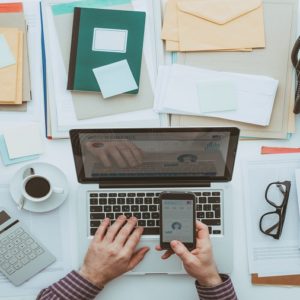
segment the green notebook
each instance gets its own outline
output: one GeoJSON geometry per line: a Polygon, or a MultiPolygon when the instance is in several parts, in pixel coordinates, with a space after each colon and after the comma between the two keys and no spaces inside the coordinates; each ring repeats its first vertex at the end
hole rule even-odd
{"type": "MultiPolygon", "coordinates": [[[[143,12],[116,10],[87,8],[75,7],[74,11],[74,15],[70,59],[67,90],[90,91],[100,92],[100,88],[93,73],[93,69],[123,60],[127,59],[130,68],[138,87],[139,85],[141,64],[145,23],[145,13],[143,12]]],[[[128,92],[134,94],[138,93],[138,89],[128,92]]]]}

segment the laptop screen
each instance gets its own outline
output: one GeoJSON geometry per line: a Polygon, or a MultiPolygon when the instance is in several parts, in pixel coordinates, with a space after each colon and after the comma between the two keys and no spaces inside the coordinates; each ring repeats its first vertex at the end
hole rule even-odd
{"type": "Polygon", "coordinates": [[[107,180],[144,180],[149,179],[154,180],[194,178],[198,180],[215,181],[222,180],[226,181],[231,179],[239,132],[237,128],[157,128],[153,129],[106,129],[84,130],[71,130],[71,137],[78,178],[80,182],[99,182],[107,180]]]}

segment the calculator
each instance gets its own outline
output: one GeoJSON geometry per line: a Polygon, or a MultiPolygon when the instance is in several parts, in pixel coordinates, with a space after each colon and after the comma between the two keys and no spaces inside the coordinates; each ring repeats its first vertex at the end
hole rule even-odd
{"type": "Polygon", "coordinates": [[[56,260],[54,256],[30,233],[20,221],[12,217],[4,208],[0,207],[0,271],[17,287],[39,272],[51,264],[56,260]]]}

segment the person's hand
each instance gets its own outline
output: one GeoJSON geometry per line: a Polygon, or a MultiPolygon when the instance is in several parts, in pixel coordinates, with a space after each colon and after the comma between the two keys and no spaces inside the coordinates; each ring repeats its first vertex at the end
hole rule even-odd
{"type": "Polygon", "coordinates": [[[109,226],[110,220],[106,218],[99,227],[90,245],[81,268],[79,274],[96,286],[99,287],[104,287],[104,285],[113,279],[134,268],[144,257],[149,248],[146,246],[136,251],[136,247],[139,241],[143,231],[142,227],[135,227],[137,223],[137,219],[133,217],[127,220],[125,216],[120,216],[113,225],[109,226]]]}
{"type": "Polygon", "coordinates": [[[85,144],[88,151],[93,154],[96,158],[100,160],[104,167],[108,168],[113,166],[115,163],[119,168],[134,167],[142,163],[142,151],[134,144],[127,140],[116,140],[114,141],[106,141],[102,142],[90,141],[85,144]]]}
{"type": "MultiPolygon", "coordinates": [[[[210,239],[208,229],[206,225],[198,221],[196,223],[197,236],[196,243],[196,248],[190,252],[181,242],[175,240],[170,243],[172,250],[168,250],[162,255],[162,259],[166,259],[175,253],[178,257],[182,260],[184,267],[188,274],[195,278],[200,284],[210,287],[215,286],[223,282],[219,275],[213,257],[212,245],[210,239]]],[[[160,246],[155,246],[158,251],[162,250],[160,246]]]]}

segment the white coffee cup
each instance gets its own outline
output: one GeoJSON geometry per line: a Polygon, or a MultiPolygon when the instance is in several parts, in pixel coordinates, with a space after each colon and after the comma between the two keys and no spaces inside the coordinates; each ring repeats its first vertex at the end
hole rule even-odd
{"type": "Polygon", "coordinates": [[[33,202],[41,202],[46,200],[50,198],[53,193],[61,194],[64,193],[64,189],[60,187],[54,187],[49,180],[49,179],[44,176],[36,174],[28,176],[23,180],[22,185],[22,191],[21,191],[24,198],[33,202]]]}

